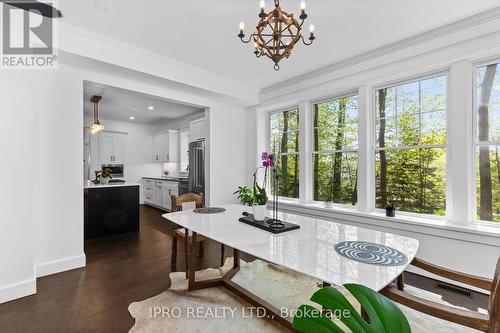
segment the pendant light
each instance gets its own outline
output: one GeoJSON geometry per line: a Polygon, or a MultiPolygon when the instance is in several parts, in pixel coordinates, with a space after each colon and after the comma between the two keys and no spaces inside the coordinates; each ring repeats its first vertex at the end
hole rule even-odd
{"type": "Polygon", "coordinates": [[[98,103],[102,98],[103,97],[94,95],[90,100],[93,104],[93,123],[90,128],[89,130],[91,134],[95,134],[103,130],[104,126],[100,123],[99,118],[98,103]]]}

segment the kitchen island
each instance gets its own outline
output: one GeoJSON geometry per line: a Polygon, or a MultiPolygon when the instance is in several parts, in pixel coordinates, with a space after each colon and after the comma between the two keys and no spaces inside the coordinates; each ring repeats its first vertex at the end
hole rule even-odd
{"type": "Polygon", "coordinates": [[[95,184],[87,184],[84,188],[84,231],[85,239],[91,239],[131,232],[138,232],[140,227],[139,222],[139,183],[126,182],[122,183],[93,185],[95,184]]]}

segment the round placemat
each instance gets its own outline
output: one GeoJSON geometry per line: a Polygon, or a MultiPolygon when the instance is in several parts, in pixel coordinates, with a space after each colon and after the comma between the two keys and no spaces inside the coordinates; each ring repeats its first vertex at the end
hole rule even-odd
{"type": "Polygon", "coordinates": [[[356,261],[368,264],[383,266],[398,266],[406,264],[408,260],[407,256],[401,252],[393,248],[386,246],[374,243],[358,241],[345,241],[339,243],[334,246],[336,252],[343,257],[356,261]]]}
{"type": "Polygon", "coordinates": [[[202,214],[216,214],[224,212],[226,210],[225,208],[215,207],[206,207],[202,208],[198,208],[194,210],[195,213],[202,214]]]}

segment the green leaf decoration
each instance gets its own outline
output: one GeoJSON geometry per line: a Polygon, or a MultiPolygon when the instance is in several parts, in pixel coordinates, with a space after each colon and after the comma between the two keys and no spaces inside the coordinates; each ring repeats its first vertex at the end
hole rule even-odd
{"type": "MultiPolygon", "coordinates": [[[[411,328],[406,318],[403,313],[394,302],[382,295],[367,287],[357,284],[346,284],[344,286],[359,302],[369,318],[369,322],[365,321],[340,291],[335,288],[329,287],[323,288],[314,293],[310,300],[316,303],[322,305],[323,309],[328,309],[333,314],[339,314],[340,320],[354,333],[411,333],[411,328]]],[[[308,305],[301,305],[298,310],[296,315],[293,320],[293,327],[300,332],[309,333],[345,333],[342,329],[326,316],[322,314],[320,310],[308,305]]]]}

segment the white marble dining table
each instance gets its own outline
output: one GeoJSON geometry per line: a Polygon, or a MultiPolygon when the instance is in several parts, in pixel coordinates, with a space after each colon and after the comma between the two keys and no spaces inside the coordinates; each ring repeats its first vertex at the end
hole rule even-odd
{"type": "Polygon", "coordinates": [[[164,214],[164,218],[198,234],[268,262],[279,265],[332,285],[342,285],[348,283],[355,283],[364,285],[379,291],[396,279],[405,269],[416,255],[419,244],[418,240],[400,235],[304,216],[279,212],[279,216],[281,220],[300,225],[299,229],[278,234],[274,234],[240,222],[243,212],[252,211],[249,207],[238,205],[223,205],[225,212],[216,214],[200,214],[190,210],[164,214]],[[398,250],[408,257],[407,263],[399,266],[381,266],[359,262],[340,255],[335,251],[334,246],[341,241],[364,241],[384,245],[398,250]]]}

